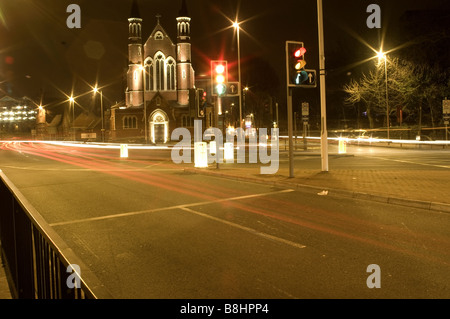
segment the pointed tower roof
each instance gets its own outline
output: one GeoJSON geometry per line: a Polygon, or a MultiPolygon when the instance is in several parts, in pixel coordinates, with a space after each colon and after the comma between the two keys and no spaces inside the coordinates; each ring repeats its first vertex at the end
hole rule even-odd
{"type": "Polygon", "coordinates": [[[137,0],[133,0],[132,5],[131,11],[130,18],[141,18],[139,9],[138,5],[137,0]]]}
{"type": "Polygon", "coordinates": [[[187,17],[189,16],[188,13],[186,2],[186,0],[182,0],[182,5],[178,15],[180,17],[187,17]]]}

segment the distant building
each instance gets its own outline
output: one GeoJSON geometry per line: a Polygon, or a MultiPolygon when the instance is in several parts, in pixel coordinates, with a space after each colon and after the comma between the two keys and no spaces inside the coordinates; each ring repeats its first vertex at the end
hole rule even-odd
{"type": "Polygon", "coordinates": [[[160,23],[160,15],[156,16],[157,22],[155,27],[145,42],[142,41],[142,26],[143,20],[140,15],[137,1],[133,0],[131,15],[129,19],[128,55],[127,86],[124,101],[111,107],[110,118],[110,138],[114,140],[130,138],[143,138],[150,143],[165,143],[169,141],[171,131],[177,127],[192,127],[194,116],[190,110],[189,99],[190,90],[195,88],[195,77],[191,62],[190,26],[191,22],[186,5],[186,1],[182,0],[181,9],[176,19],[177,27],[177,42],[173,42],[160,23]]]}
{"type": "Polygon", "coordinates": [[[34,104],[32,100],[27,97],[15,98],[5,94],[0,100],[0,133],[7,134],[30,134],[30,130],[34,128],[38,114],[37,106],[34,104]]]}

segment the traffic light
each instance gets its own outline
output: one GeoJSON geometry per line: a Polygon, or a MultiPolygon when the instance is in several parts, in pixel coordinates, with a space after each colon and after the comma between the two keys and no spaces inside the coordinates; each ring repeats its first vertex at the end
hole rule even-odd
{"type": "Polygon", "coordinates": [[[287,80],[288,86],[293,87],[300,86],[309,79],[308,72],[304,69],[306,62],[304,57],[306,50],[302,42],[296,42],[288,41],[286,51],[287,75],[287,80]]]}
{"type": "Polygon", "coordinates": [[[197,93],[196,99],[197,105],[197,116],[200,117],[204,117],[205,112],[206,98],[206,91],[203,89],[199,88],[196,93],[197,93]]]}
{"type": "Polygon", "coordinates": [[[226,92],[227,84],[228,80],[227,65],[227,61],[220,60],[216,61],[211,61],[211,77],[212,89],[213,95],[221,96],[225,94],[226,92]]]}

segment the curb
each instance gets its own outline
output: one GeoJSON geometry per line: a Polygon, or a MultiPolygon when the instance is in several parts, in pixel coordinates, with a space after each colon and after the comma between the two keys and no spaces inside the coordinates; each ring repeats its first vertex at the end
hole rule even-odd
{"type": "Polygon", "coordinates": [[[282,188],[293,188],[317,194],[318,191],[323,191],[324,189],[328,191],[330,195],[339,196],[372,201],[382,203],[402,206],[446,213],[450,213],[450,204],[438,202],[424,201],[389,196],[344,190],[320,187],[296,183],[291,183],[287,181],[266,181],[259,178],[251,177],[243,177],[217,172],[210,170],[204,170],[193,168],[185,168],[183,172],[205,175],[225,178],[242,181],[257,183],[282,188]]]}

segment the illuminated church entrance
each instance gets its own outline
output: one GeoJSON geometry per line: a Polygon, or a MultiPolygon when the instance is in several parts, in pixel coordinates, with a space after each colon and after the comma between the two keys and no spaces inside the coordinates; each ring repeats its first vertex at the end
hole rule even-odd
{"type": "Polygon", "coordinates": [[[154,143],[167,143],[168,139],[169,124],[167,115],[161,110],[155,110],[150,117],[150,140],[154,143]]]}

